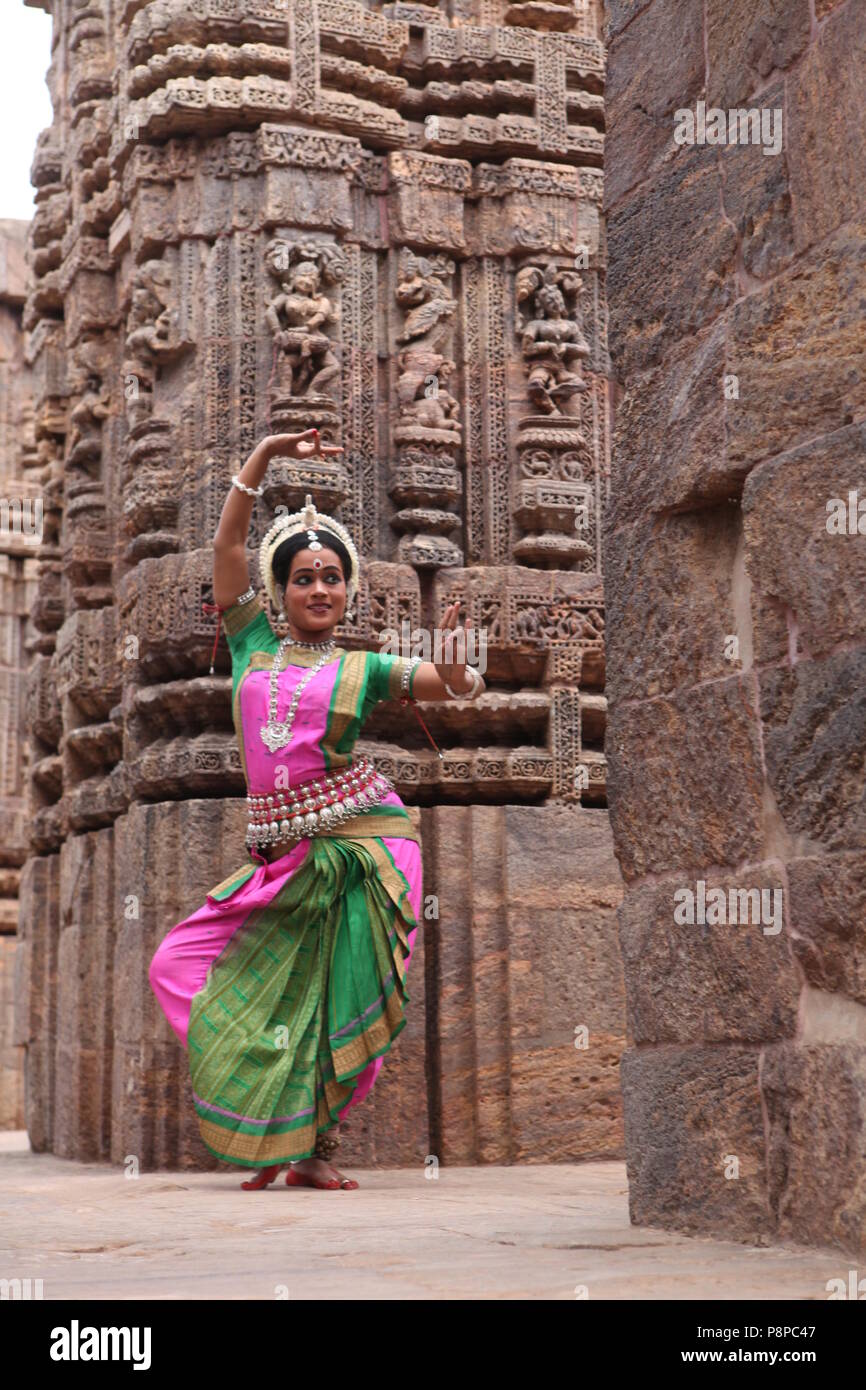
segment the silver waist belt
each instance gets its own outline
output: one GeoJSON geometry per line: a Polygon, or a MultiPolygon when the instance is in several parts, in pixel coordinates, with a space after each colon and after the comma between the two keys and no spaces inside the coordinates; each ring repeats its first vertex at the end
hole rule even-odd
{"type": "Polygon", "coordinates": [[[356,766],[303,783],[297,788],[247,798],[249,819],[245,843],[250,848],[300,840],[324,829],[328,830],[381,803],[394,788],[388,777],[376,771],[369,759],[362,759],[356,766]]]}

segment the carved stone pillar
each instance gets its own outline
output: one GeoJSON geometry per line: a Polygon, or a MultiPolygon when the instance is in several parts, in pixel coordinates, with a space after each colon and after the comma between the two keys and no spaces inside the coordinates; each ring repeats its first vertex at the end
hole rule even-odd
{"type": "MultiPolygon", "coordinates": [[[[540,996],[530,1029],[511,987],[486,995],[486,967],[476,971],[480,1012],[471,1041],[477,1073],[450,1070],[443,1005],[462,909],[444,850],[470,821],[475,848],[470,939],[461,946],[524,970],[536,888],[524,846],[532,820],[605,891],[604,906],[562,882],[537,906],[559,924],[558,959],[577,962],[590,933],[609,931],[615,885],[604,812],[603,601],[597,519],[607,489],[607,373],[600,210],[603,119],[600,6],[453,0],[424,4],[259,0],[105,6],[92,0],[56,11],[55,120],[33,162],[39,193],[29,242],[34,276],[24,311],[37,385],[34,432],[52,512],[34,610],[28,697],[32,817],[26,896],[53,965],[30,979],[31,1125],[42,1146],[85,1157],[140,1153],[143,1164],[213,1164],[197,1139],[184,1057],[151,999],[146,970],[154,946],[243,855],[239,816],[245,787],[229,713],[229,658],[223,642],[211,678],[211,542],[231,477],[262,435],[316,427],[343,451],[337,462],[275,460],[252,518],[250,564],[278,506],[296,507],[308,492],[350,529],[363,560],[355,617],[337,636],[346,645],[376,646],[386,632],[433,628],[456,596],[486,639],[485,696],[423,709],[444,758],[437,758],[412,711],[397,705],[375,711],[359,744],[392,778],[423,828],[426,895],[443,901],[448,921],[429,915],[419,941],[412,1014],[371,1107],[351,1125],[358,1160],[410,1163],[452,1145],[460,1085],[481,1088],[489,1057],[496,1074],[495,1118],[481,1107],[469,1159],[618,1152],[622,1143],[615,1096],[603,1122],[544,1136],[545,1093],[572,1088],[563,1113],[579,1116],[599,1095],[588,1073],[573,1087],[577,999],[554,1009],[540,996]],[[519,904],[508,926],[486,887],[484,862],[510,872],[519,904]],[[71,1088],[60,1098],[48,1059],[69,1059],[71,1088]],[[485,998],[516,1015],[487,1025],[485,998]],[[106,1001],[96,1022],[86,1011],[92,997],[106,1001]]],[[[610,1060],[624,1031],[615,951],[605,955],[604,1004],[591,1015],[610,1060]]]]}

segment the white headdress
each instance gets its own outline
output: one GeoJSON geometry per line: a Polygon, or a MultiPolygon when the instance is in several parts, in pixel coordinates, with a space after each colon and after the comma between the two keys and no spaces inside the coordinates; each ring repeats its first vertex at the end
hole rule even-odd
{"type": "Polygon", "coordinates": [[[265,534],[260,547],[259,563],[262,582],[275,607],[279,607],[280,601],[273,573],[273,560],[276,550],[283,541],[300,532],[309,531],[309,550],[323,549],[322,544],[316,536],[316,529],[328,530],[343,542],[349,554],[351,563],[350,577],[347,582],[347,596],[346,613],[350,612],[353,600],[358,590],[360,578],[358,554],[350,535],[342,524],[326,514],[318,513],[308,492],[304,509],[294,514],[280,516],[265,534]]]}

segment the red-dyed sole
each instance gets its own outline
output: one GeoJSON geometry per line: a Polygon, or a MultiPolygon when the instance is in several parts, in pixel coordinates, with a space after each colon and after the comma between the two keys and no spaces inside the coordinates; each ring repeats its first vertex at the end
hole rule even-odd
{"type": "Polygon", "coordinates": [[[260,1190],[267,1186],[275,1180],[278,1174],[280,1165],[275,1165],[264,1168],[261,1172],[259,1176],[255,1179],[242,1182],[241,1186],[243,1190],[260,1190]]]}
{"type": "Polygon", "coordinates": [[[349,1179],[344,1179],[342,1183],[337,1179],[329,1179],[325,1181],[319,1181],[310,1176],[299,1173],[291,1167],[287,1171],[285,1181],[287,1186],[300,1186],[311,1187],[321,1190],[357,1189],[359,1185],[356,1181],[349,1179]]]}

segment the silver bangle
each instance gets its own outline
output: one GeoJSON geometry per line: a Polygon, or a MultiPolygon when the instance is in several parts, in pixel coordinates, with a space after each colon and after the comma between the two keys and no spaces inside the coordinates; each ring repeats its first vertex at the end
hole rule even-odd
{"type": "Polygon", "coordinates": [[[244,493],[254,497],[258,497],[263,495],[263,487],[253,488],[248,486],[240,481],[239,477],[237,474],[232,477],[232,485],[244,493]]]}
{"type": "Polygon", "coordinates": [[[233,606],[242,605],[252,600],[255,596],[255,590],[251,585],[250,588],[238,597],[234,602],[233,606]]]}
{"type": "Polygon", "coordinates": [[[422,659],[419,655],[408,660],[403,672],[401,680],[401,690],[404,695],[409,695],[409,686],[412,674],[418,665],[421,664],[422,659]]]}
{"type": "Polygon", "coordinates": [[[457,692],[452,689],[447,681],[442,680],[447,692],[452,698],[463,699],[463,698],[474,699],[478,696],[481,691],[483,682],[479,673],[472,666],[466,666],[464,669],[469,673],[472,681],[472,687],[467,691],[457,692]]]}

